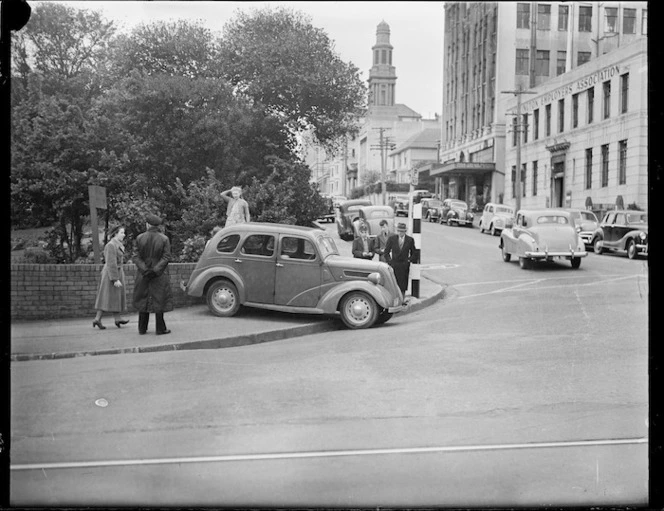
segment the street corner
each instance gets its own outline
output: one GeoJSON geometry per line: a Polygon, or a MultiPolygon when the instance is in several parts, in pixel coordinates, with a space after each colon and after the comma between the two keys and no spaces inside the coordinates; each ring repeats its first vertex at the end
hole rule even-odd
{"type": "Polygon", "coordinates": [[[414,297],[408,294],[405,298],[404,303],[407,307],[401,314],[406,314],[418,311],[430,306],[444,298],[447,286],[431,282],[433,283],[429,286],[430,290],[425,297],[414,297]]]}

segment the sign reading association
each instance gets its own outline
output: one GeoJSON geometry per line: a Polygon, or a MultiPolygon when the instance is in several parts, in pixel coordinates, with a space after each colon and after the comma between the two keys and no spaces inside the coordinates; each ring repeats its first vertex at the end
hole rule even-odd
{"type": "Polygon", "coordinates": [[[521,106],[521,113],[526,113],[542,106],[558,100],[575,93],[583,91],[591,87],[600,82],[605,81],[619,74],[620,70],[619,65],[612,65],[585,77],[570,84],[546,93],[538,97],[523,103],[521,106]]]}

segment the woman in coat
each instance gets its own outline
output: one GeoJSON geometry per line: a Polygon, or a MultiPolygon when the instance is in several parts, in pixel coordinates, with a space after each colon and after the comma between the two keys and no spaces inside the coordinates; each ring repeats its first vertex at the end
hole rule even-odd
{"type": "Polygon", "coordinates": [[[101,281],[99,286],[95,303],[96,316],[93,322],[93,328],[105,329],[101,321],[103,312],[113,312],[115,323],[118,328],[129,321],[121,318],[121,313],[126,310],[125,276],[123,268],[125,228],[119,225],[111,231],[111,238],[104,248],[105,263],[101,273],[101,281]]]}

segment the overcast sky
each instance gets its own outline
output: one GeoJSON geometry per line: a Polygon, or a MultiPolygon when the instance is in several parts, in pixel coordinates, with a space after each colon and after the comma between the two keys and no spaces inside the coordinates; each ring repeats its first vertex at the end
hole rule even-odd
{"type": "MultiPolygon", "coordinates": [[[[362,78],[367,80],[372,63],[371,47],[376,43],[376,26],[383,20],[390,26],[390,41],[394,48],[393,61],[398,79],[396,83],[396,102],[405,104],[427,118],[442,113],[442,57],[443,35],[443,2],[389,1],[377,2],[349,1],[345,2],[321,1],[270,2],[248,1],[243,2],[223,1],[210,2],[177,0],[165,1],[134,1],[113,0],[109,1],[61,2],[80,8],[101,10],[106,18],[117,21],[120,26],[130,27],[136,24],[158,20],[180,19],[201,20],[213,31],[221,33],[223,26],[233,15],[236,10],[249,10],[265,6],[283,5],[292,7],[309,15],[313,25],[323,29],[334,42],[336,51],[344,61],[350,61],[360,69],[362,78]]],[[[40,2],[29,2],[34,6],[40,2]]]]}

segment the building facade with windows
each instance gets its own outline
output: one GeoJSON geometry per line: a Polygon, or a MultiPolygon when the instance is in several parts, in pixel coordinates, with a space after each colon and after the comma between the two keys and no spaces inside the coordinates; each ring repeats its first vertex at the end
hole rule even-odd
{"type": "MultiPolygon", "coordinates": [[[[517,117],[525,126],[521,132],[515,131],[508,136],[505,159],[506,168],[510,169],[506,176],[504,202],[514,205],[516,198],[517,135],[522,137],[520,151],[522,208],[565,207],[599,211],[632,205],[644,210],[648,209],[648,73],[647,40],[641,39],[613,50],[573,70],[532,89],[535,94],[525,97],[517,117]]],[[[508,114],[517,114],[516,98],[510,98],[506,105],[508,114]]]]}
{"type": "MultiPolygon", "coordinates": [[[[436,180],[436,190],[443,197],[460,198],[470,203],[501,202],[504,196],[506,173],[505,158],[506,143],[518,121],[506,114],[505,105],[514,99],[513,92],[537,87],[565,73],[587,65],[604,54],[647,36],[647,2],[445,2],[445,17],[443,61],[444,72],[440,159],[441,164],[429,172],[436,180]]],[[[542,121],[552,126],[561,119],[553,117],[557,105],[539,111],[542,121]]],[[[531,96],[522,95],[524,102],[531,96]]]]}

